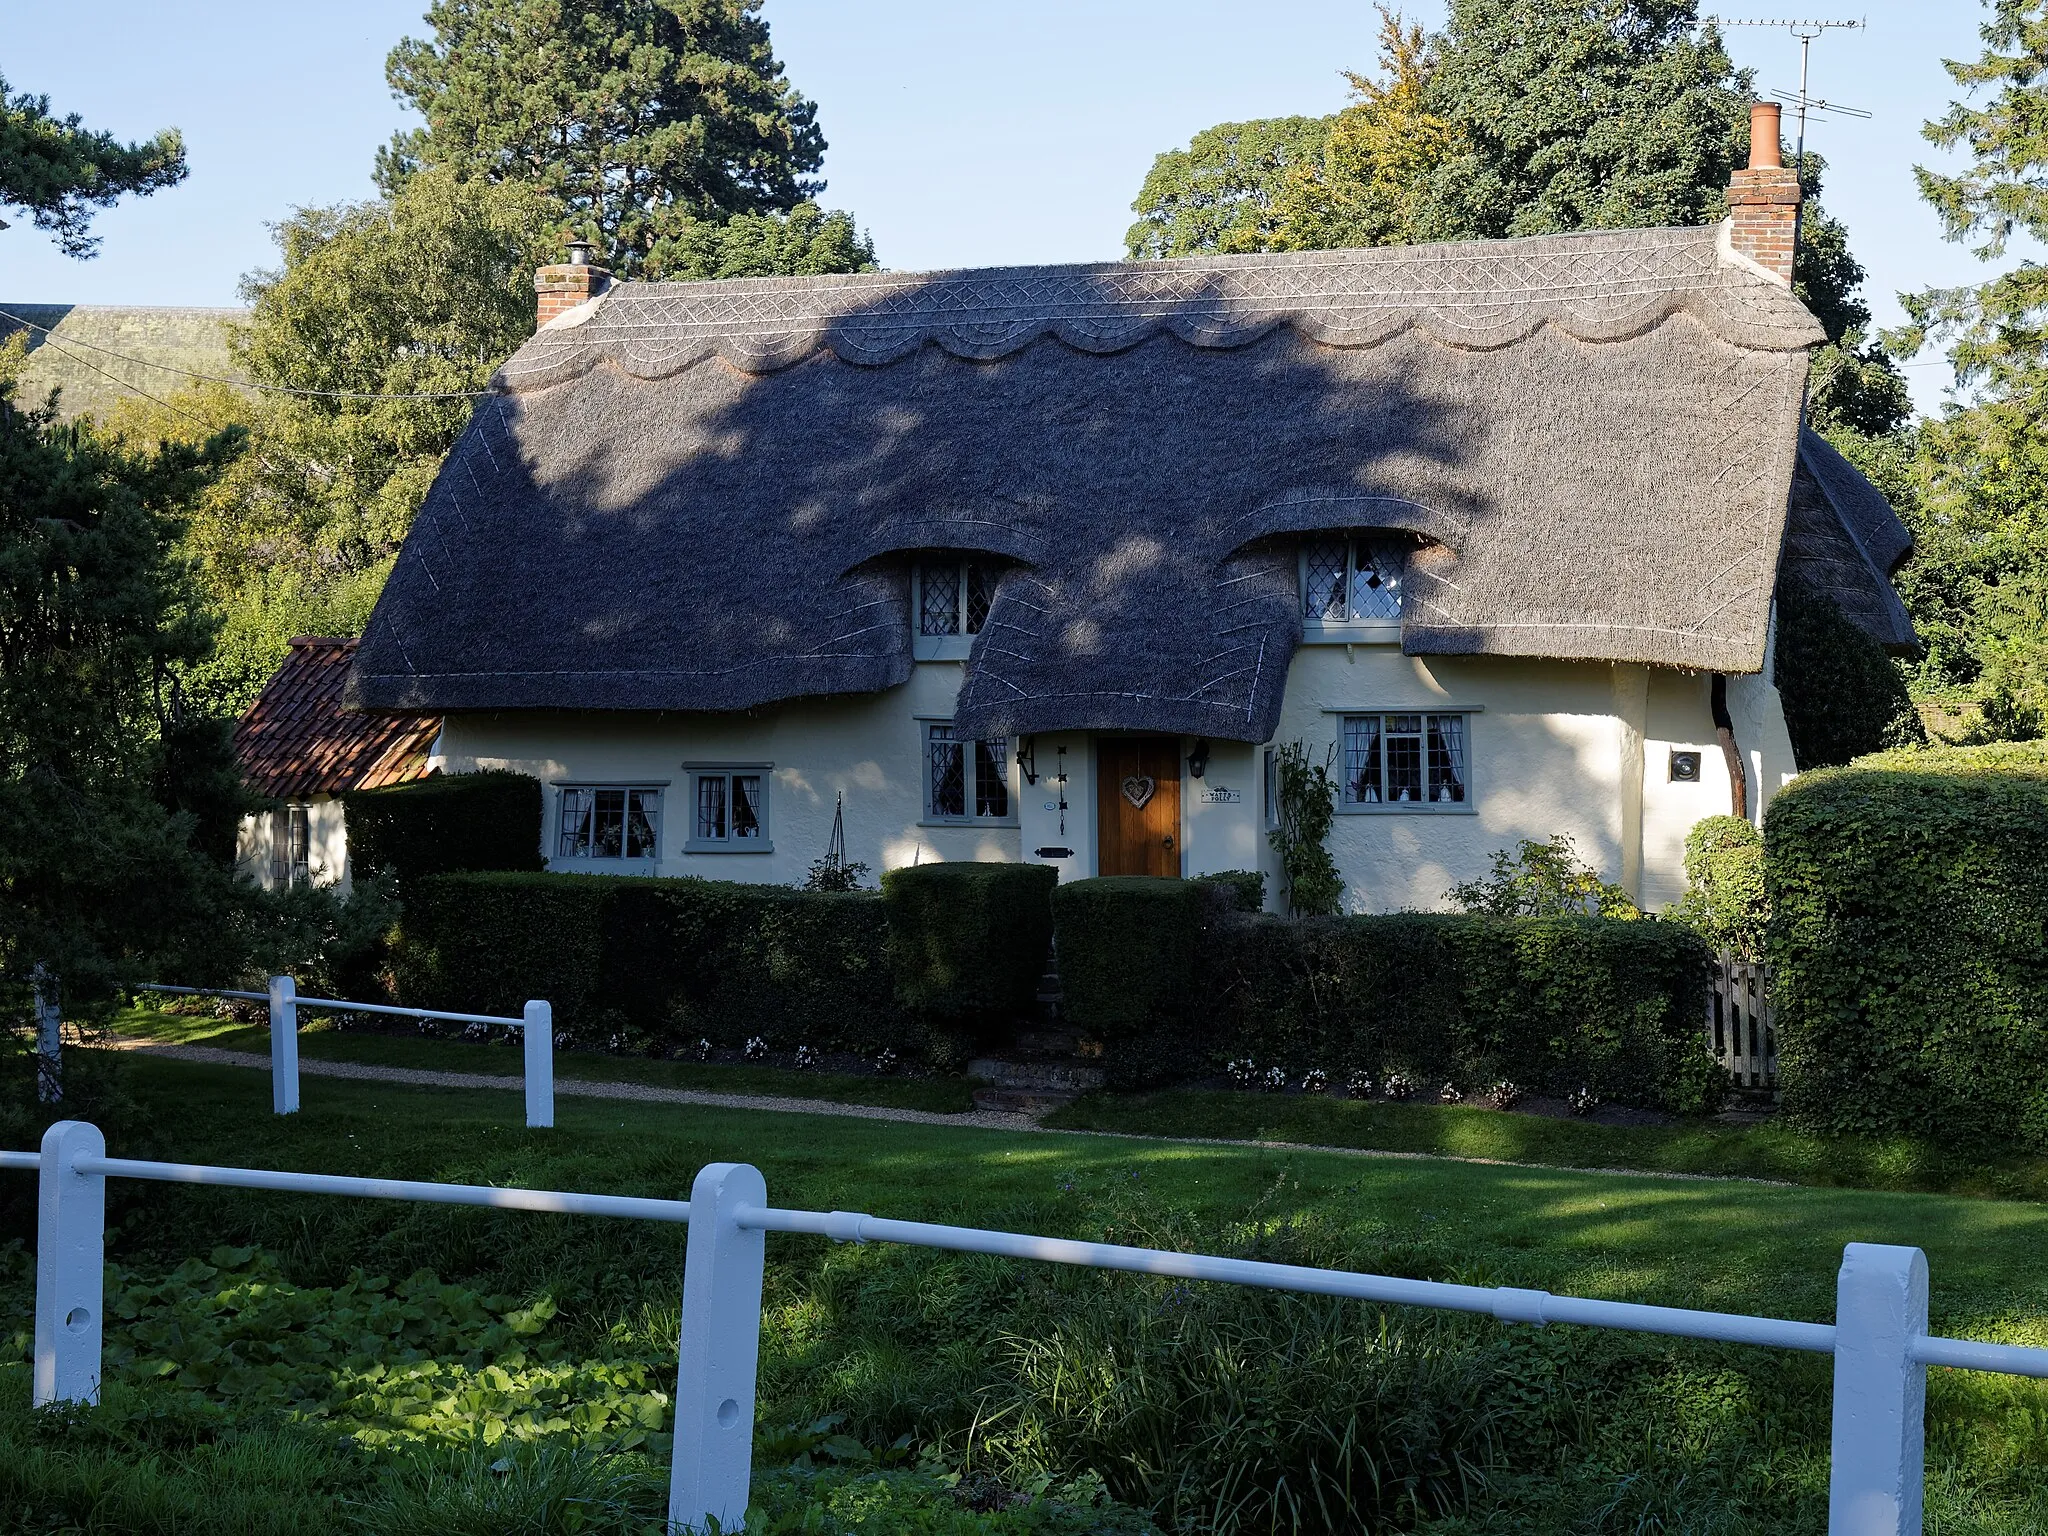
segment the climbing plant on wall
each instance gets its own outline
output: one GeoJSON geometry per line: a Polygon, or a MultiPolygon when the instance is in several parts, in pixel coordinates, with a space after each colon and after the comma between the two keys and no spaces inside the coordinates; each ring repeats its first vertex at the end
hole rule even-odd
{"type": "Polygon", "coordinates": [[[1296,915],[1334,915],[1340,911],[1344,885],[1325,843],[1333,823],[1337,786],[1332,770],[1335,748],[1330,748],[1320,763],[1310,758],[1306,745],[1298,741],[1275,749],[1275,790],[1278,824],[1270,834],[1271,844],[1280,856],[1290,911],[1296,915]]]}

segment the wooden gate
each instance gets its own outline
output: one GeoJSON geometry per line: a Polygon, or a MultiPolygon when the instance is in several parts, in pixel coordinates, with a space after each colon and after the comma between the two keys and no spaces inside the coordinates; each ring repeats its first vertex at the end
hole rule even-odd
{"type": "Polygon", "coordinates": [[[1765,967],[1759,962],[1740,959],[1728,951],[1720,951],[1713,961],[1705,1027],[1710,1048],[1738,1088],[1772,1090],[1776,1085],[1777,1045],[1765,967]]]}

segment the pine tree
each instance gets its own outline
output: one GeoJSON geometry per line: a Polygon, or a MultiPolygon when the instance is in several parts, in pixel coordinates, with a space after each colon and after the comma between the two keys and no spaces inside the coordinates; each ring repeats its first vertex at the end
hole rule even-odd
{"type": "Polygon", "coordinates": [[[88,233],[93,213],[126,195],[146,195],[179,182],[188,174],[181,137],[176,130],[165,130],[147,143],[123,144],[106,133],[86,129],[77,115],[54,117],[47,97],[24,94],[9,97],[6,79],[0,76],[0,205],[26,210],[36,226],[55,235],[64,254],[81,259],[94,255],[99,241],[88,233]]]}

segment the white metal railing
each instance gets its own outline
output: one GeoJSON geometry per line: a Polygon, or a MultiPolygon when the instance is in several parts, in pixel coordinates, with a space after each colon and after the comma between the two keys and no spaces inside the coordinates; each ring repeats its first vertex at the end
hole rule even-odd
{"type": "Polygon", "coordinates": [[[550,1002],[529,999],[518,1018],[298,996],[292,976],[273,976],[266,992],[144,983],[136,991],[257,1001],[268,1003],[274,1112],[280,1115],[295,1113],[300,1107],[297,1026],[298,1009],[357,1012],[498,1026],[522,1030],[526,1125],[546,1129],[554,1125],[554,1036],[550,1002]]]}
{"type": "Polygon", "coordinates": [[[1545,1291],[1452,1284],[879,1218],[858,1213],[770,1208],[761,1172],[746,1164],[709,1164],[696,1176],[689,1201],[428,1183],[108,1158],[97,1127],[67,1120],[46,1131],[39,1153],[0,1151],[0,1169],[36,1170],[39,1176],[34,1403],[96,1402],[101,1376],[105,1181],[110,1177],[688,1223],[668,1525],[672,1533],[700,1531],[714,1517],[723,1531],[736,1531],[748,1504],[766,1232],[809,1233],[844,1242],[885,1242],[1473,1313],[1534,1326],[1563,1323],[1831,1354],[1834,1360],[1829,1536],[1915,1536],[1921,1529],[1926,1369],[1930,1364],[2048,1378],[2048,1351],[1928,1335],[1929,1267],[1918,1248],[1850,1243],[1843,1252],[1834,1325],[1550,1295],[1545,1291]]]}

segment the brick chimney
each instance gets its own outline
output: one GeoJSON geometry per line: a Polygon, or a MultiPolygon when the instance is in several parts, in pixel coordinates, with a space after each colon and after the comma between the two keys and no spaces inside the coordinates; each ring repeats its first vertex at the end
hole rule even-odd
{"type": "Polygon", "coordinates": [[[1780,106],[1773,102],[1752,102],[1749,167],[1735,171],[1727,197],[1732,226],[1730,239],[1733,250],[1753,260],[1786,283],[1791,283],[1801,193],[1796,170],[1783,164],[1780,135],[1780,106]]]}
{"type": "Polygon", "coordinates": [[[607,291],[611,283],[611,273],[592,264],[593,246],[580,238],[569,241],[567,263],[538,267],[535,277],[538,305],[537,326],[543,327],[562,314],[607,291]]]}

